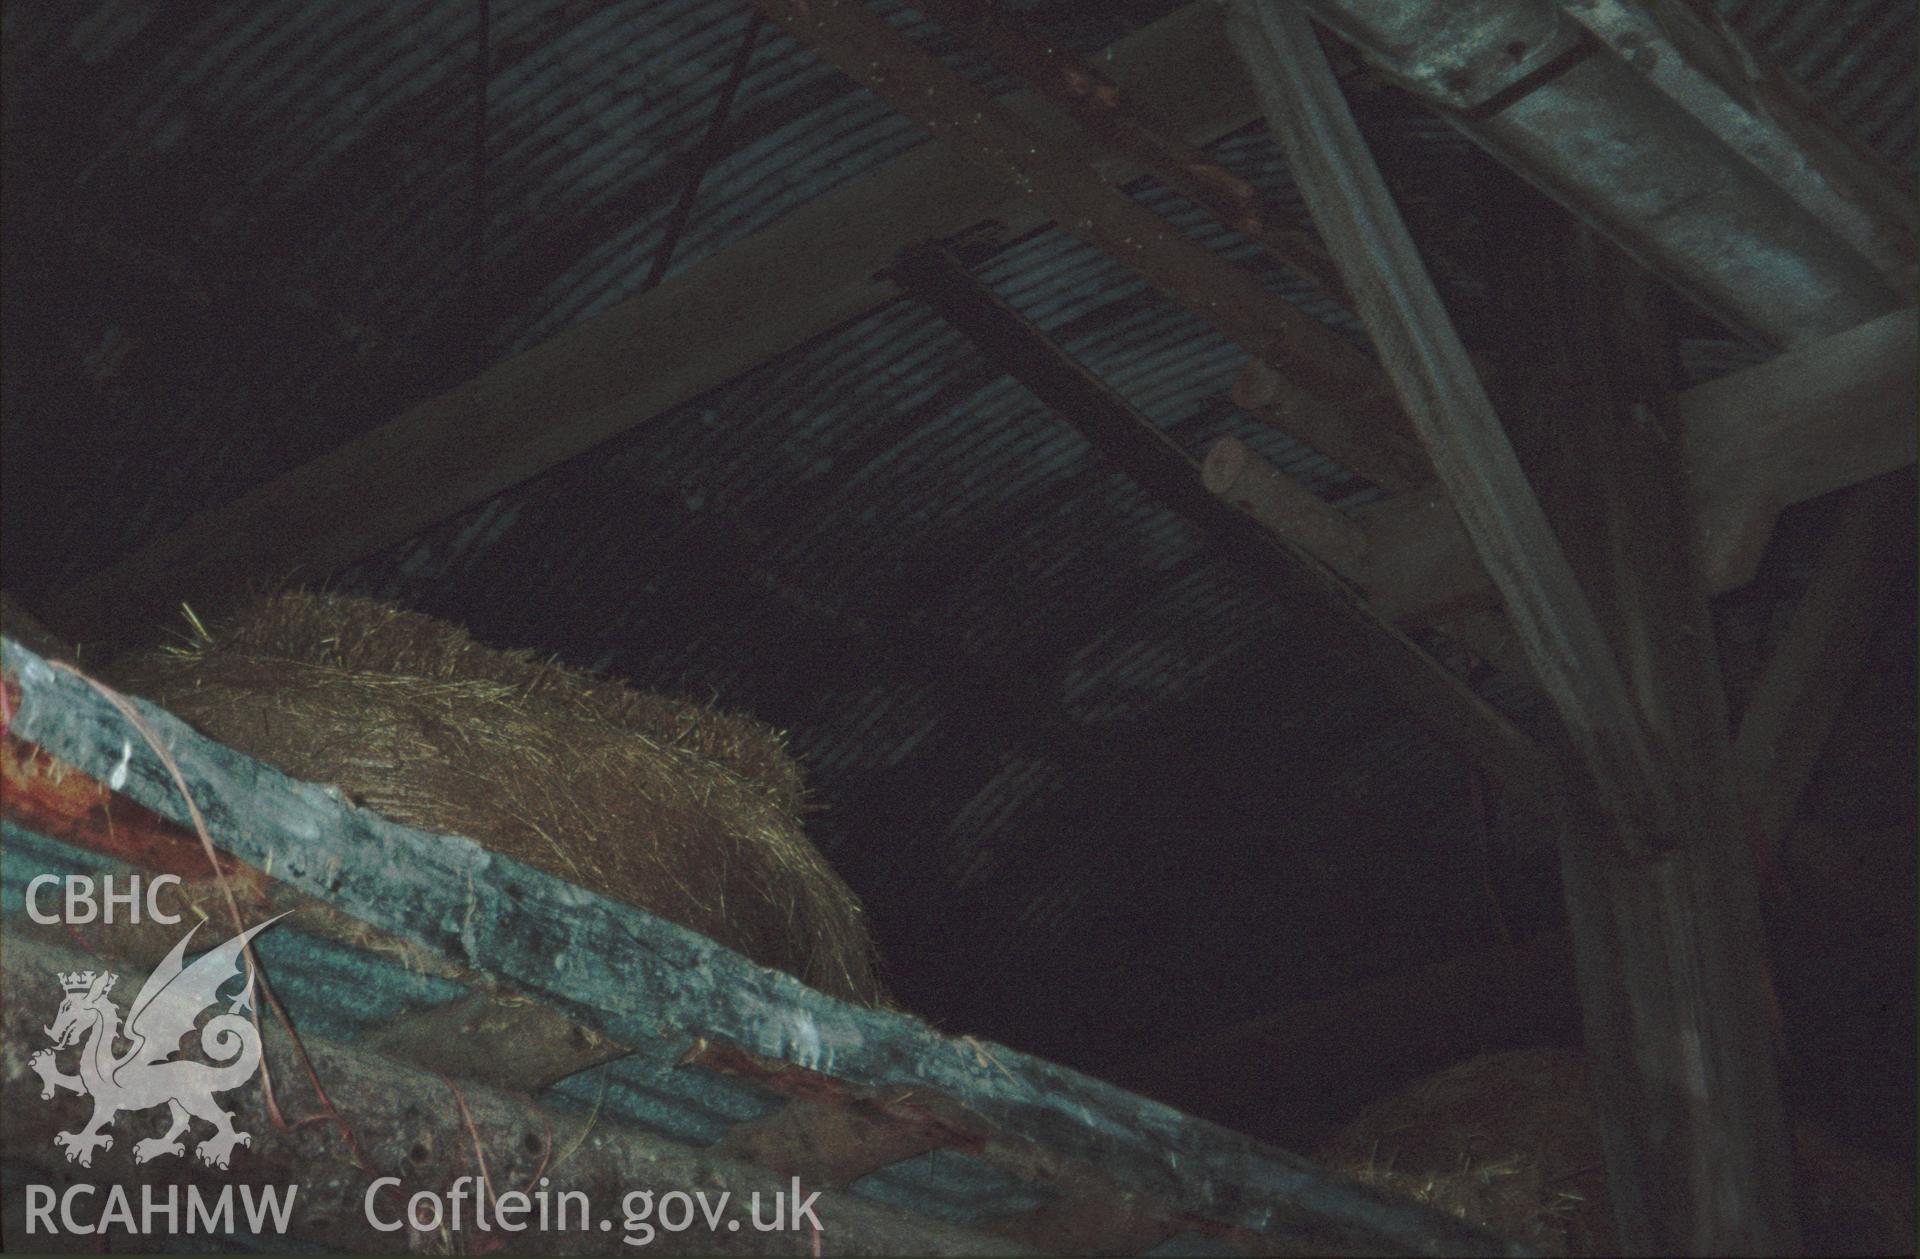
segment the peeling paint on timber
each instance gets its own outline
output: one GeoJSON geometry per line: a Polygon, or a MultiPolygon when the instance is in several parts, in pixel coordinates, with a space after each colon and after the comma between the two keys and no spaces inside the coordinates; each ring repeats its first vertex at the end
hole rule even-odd
{"type": "MultiPolygon", "coordinates": [[[[1526,1253],[1463,1222],[1350,1182],[1293,1155],[1045,1061],[1004,1048],[948,1039],[911,1017],[844,1004],[645,911],[602,898],[458,837],[431,835],[389,821],[203,737],[165,711],[138,700],[133,703],[169,749],[219,848],[377,927],[428,947],[626,1043],[722,1041],[770,1059],[790,1060],[799,1015],[815,1032],[808,1049],[854,1087],[919,1086],[950,1096],[994,1130],[1166,1203],[1171,1210],[1258,1232],[1267,1243],[1310,1250],[1458,1254],[1526,1253]]],[[[84,682],[7,639],[0,647],[0,667],[19,690],[9,732],[89,775],[104,779],[125,761],[123,795],[177,823],[188,818],[168,771],[116,710],[84,682]]]]}
{"type": "MultiPolygon", "coordinates": [[[[114,857],[153,872],[176,875],[190,881],[209,877],[209,859],[193,831],[114,793],[96,778],[72,769],[42,749],[15,736],[5,723],[0,721],[0,785],[4,785],[0,814],[22,827],[114,857]]],[[[220,872],[236,885],[235,891],[242,901],[264,890],[264,873],[216,850],[220,872]]]]}

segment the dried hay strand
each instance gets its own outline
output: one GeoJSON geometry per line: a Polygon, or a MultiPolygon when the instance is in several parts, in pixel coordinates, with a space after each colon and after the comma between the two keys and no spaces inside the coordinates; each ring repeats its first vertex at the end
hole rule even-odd
{"type": "MultiPolygon", "coordinates": [[[[1318,1162],[1357,1179],[1414,1198],[1549,1255],[1603,1255],[1617,1252],[1598,1123],[1583,1053],[1574,1049],[1539,1048],[1485,1055],[1453,1066],[1372,1104],[1318,1152],[1318,1162]]],[[[1914,1232],[1913,1179],[1877,1158],[1841,1144],[1812,1124],[1795,1124],[1804,1245],[1808,1254],[1911,1254],[1914,1232]]]]}
{"type": "Polygon", "coordinates": [[[884,1001],[873,947],[860,902],[807,839],[799,823],[805,784],[779,733],[757,721],[693,702],[644,692],[521,652],[490,649],[450,623],[359,597],[289,591],[269,597],[211,633],[195,622],[190,641],[117,660],[111,672],[116,685],[153,700],[216,739],[299,777],[336,786],[356,803],[418,829],[461,835],[609,897],[636,904],[845,1000],[884,1001]]]}

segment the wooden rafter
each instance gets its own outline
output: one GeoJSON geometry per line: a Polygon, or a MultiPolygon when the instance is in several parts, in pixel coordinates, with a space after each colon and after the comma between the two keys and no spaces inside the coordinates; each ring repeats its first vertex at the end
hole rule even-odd
{"type": "Polygon", "coordinates": [[[1367,149],[1304,15],[1280,5],[1235,7],[1228,25],[1304,197],[1356,297],[1365,322],[1458,516],[1495,584],[1546,690],[1559,708],[1577,750],[1595,778],[1618,786],[1623,835],[1650,842],[1649,821],[1671,811],[1658,792],[1658,762],[1598,618],[1561,550],[1367,149]]]}
{"type": "Polygon", "coordinates": [[[1322,628],[1335,649],[1360,655],[1382,676],[1392,680],[1439,737],[1519,791],[1538,792],[1551,787],[1555,774],[1543,750],[1432,658],[1369,610],[1362,595],[1308,550],[1258,524],[1253,517],[1215,496],[1203,483],[1200,468],[1174,442],[991,293],[942,249],[913,250],[893,270],[898,280],[1081,433],[1151,496],[1204,530],[1209,538],[1261,580],[1313,592],[1327,612],[1322,628]]]}
{"type": "Polygon", "coordinates": [[[1258,279],[1187,237],[1099,174],[1095,164],[1104,149],[1080,136],[1055,136],[1017,116],[896,31],[862,0],[754,0],[798,39],[994,178],[1030,193],[1060,226],[1112,257],[1277,370],[1283,393],[1270,410],[1284,424],[1293,413],[1322,418],[1301,430],[1314,432],[1324,454],[1364,474],[1373,466],[1372,434],[1405,429],[1384,378],[1372,360],[1330,328],[1266,288],[1258,279]]]}
{"type": "MultiPolygon", "coordinates": [[[[1780,355],[1767,363],[1682,392],[1676,401],[1693,511],[1693,545],[1710,592],[1719,595],[1748,582],[1781,509],[1915,463],[1915,380],[1920,377],[1916,313],[1909,309],[1780,355]]],[[[1403,494],[1360,509],[1357,518],[1369,535],[1367,588],[1385,616],[1425,621],[1462,606],[1486,606],[1496,598],[1492,585],[1444,496],[1428,488],[1403,494]]]]}
{"type": "Polygon", "coordinates": [[[1678,422],[1650,356],[1656,352],[1646,306],[1613,299],[1637,278],[1588,236],[1571,273],[1532,277],[1533,319],[1548,363],[1578,361],[1582,371],[1559,375],[1551,456],[1557,521],[1549,518],[1486,396],[1351,116],[1304,12],[1290,4],[1239,0],[1228,25],[1307,202],[1469,537],[1483,560],[1584,771],[1567,777],[1574,803],[1560,844],[1586,1031],[1621,1242],[1631,1252],[1792,1250],[1797,1243],[1787,1131],[1768,1034],[1768,1003],[1753,865],[1740,831],[1707,597],[1692,563],[1678,422]]]}
{"type": "MultiPolygon", "coordinates": [[[[408,411],[379,427],[194,519],[80,584],[48,607],[48,618],[82,639],[109,641],[154,634],[182,599],[211,614],[255,586],[288,579],[314,580],[499,493],[899,297],[898,288],[877,276],[900,249],[920,240],[950,236],[991,219],[1013,234],[1042,226],[1048,218],[1025,194],[988,177],[938,144],[925,144],[889,162],[864,178],[816,199],[707,260],[408,411]]],[[[1250,89],[1210,82],[1208,71],[1228,54],[1212,4],[1196,2],[1120,41],[1102,55],[1102,65],[1128,92],[1190,142],[1205,144],[1256,117],[1250,89]]],[[[1070,129],[1029,92],[1003,100],[1003,107],[1055,132],[1070,129]]],[[[1139,173],[1130,163],[1112,161],[1101,168],[1108,178],[1124,180],[1139,173]]]]}
{"type": "Polygon", "coordinates": [[[1336,300],[1346,300],[1343,281],[1321,244],[1309,233],[1283,227],[1283,211],[1205,151],[1179,139],[1172,129],[1135,106],[1126,92],[1092,64],[1027,36],[986,0],[928,0],[915,6],[989,55],[996,63],[1065,111],[1113,151],[1127,156],[1165,185],[1207,211],[1220,223],[1246,235],[1336,300]]]}
{"type": "MultiPolygon", "coordinates": [[[[51,620],[78,639],[114,641],[155,634],[181,599],[210,614],[255,586],[291,578],[313,581],[507,489],[898,296],[898,288],[877,275],[901,248],[991,219],[1018,233],[1045,223],[1043,210],[937,144],[927,143],[661,284],[225,505],[208,510],[66,593],[46,610],[51,620]]],[[[1912,461],[1913,316],[1893,316],[1684,395],[1697,500],[1720,532],[1764,535],[1779,507],[1912,461]],[[1748,434],[1741,426],[1753,414],[1783,417],[1748,434]]],[[[1114,45],[1098,62],[1135,107],[1190,143],[1203,144],[1256,118],[1252,89],[1242,76],[1214,73],[1230,53],[1211,2],[1187,6],[1114,45]]],[[[1451,607],[1491,603],[1490,587],[1446,504],[1420,492],[1365,509],[1360,518],[1371,534],[1369,591],[1390,618],[1444,616],[1451,607]]],[[[1020,92],[1000,103],[1036,126],[1071,135],[1034,94],[1020,92]]],[[[1110,181],[1131,178],[1140,168],[1117,158],[1099,168],[1110,181]]],[[[1382,484],[1396,484],[1390,468],[1375,468],[1382,484]]]]}

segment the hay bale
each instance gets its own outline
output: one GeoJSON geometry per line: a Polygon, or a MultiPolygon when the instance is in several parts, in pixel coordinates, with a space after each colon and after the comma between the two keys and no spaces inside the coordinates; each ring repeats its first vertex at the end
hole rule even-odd
{"type": "MultiPolygon", "coordinates": [[[[1335,1170],[1459,1216],[1549,1255],[1604,1255],[1618,1251],[1602,1156],[1601,1136],[1584,1055],[1575,1049],[1541,1048],[1485,1055],[1456,1065],[1372,1104],[1318,1152],[1317,1160],[1335,1170]]],[[[1804,1239],[1808,1254],[1904,1254],[1913,1250],[1914,1209],[1913,1178],[1803,1122],[1795,1125],[1804,1239]]]]}
{"type": "Polygon", "coordinates": [[[836,996],[869,1003],[883,999],[873,947],[859,902],[802,833],[805,784],[780,735],[760,722],[475,642],[463,629],[427,616],[357,597],[291,591],[270,597],[209,634],[114,662],[115,683],[162,705],[211,736],[299,777],[335,785],[356,802],[419,829],[459,834],[607,896],[644,907],[836,996]]]}
{"type": "Polygon", "coordinates": [[[1416,1199],[1547,1254],[1601,1254],[1613,1250],[1613,1225],[1584,1060],[1575,1050],[1531,1049],[1483,1056],[1456,1065],[1372,1104],[1318,1153],[1319,1162],[1363,1181],[1416,1199]]]}

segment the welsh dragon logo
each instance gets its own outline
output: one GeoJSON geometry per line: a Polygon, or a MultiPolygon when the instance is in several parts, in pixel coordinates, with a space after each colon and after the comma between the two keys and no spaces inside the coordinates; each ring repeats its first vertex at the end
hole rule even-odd
{"type": "Polygon", "coordinates": [[[121,1111],[142,1111],[165,1103],[170,1109],[170,1127],[162,1137],[142,1139],[133,1146],[136,1163],[186,1152],[181,1138],[195,1117],[213,1125],[215,1133],[198,1144],[197,1155],[208,1165],[226,1170],[235,1145],[251,1145],[250,1134],[234,1129],[231,1112],[221,1108],[213,1095],[239,1087],[253,1075],[262,1056],[258,1031],[244,1013],[251,1005],[254,982],[250,967],[245,987],[200,1030],[200,1044],[212,1063],[174,1058],[204,1010],[220,1002],[219,991],[240,973],[239,960],[248,941],[278,918],[257,925],[184,966],[182,957],[199,924],[189,930],[150,974],[128,1011],[125,1028],[109,995],[118,977],[114,973],[86,971],[59,976],[66,995],[51,1027],[43,1028],[55,1047],[35,1052],[28,1064],[42,1079],[41,1100],[52,1099],[58,1088],[93,1097],[92,1119],[81,1130],[56,1134],[54,1144],[65,1148],[68,1160],[89,1167],[96,1149],[111,1149],[114,1136],[107,1130],[121,1111]],[[56,1065],[55,1052],[81,1043],[77,1075],[64,1074],[56,1065]],[[116,1057],[114,1046],[123,1037],[131,1047],[116,1057]]]}

